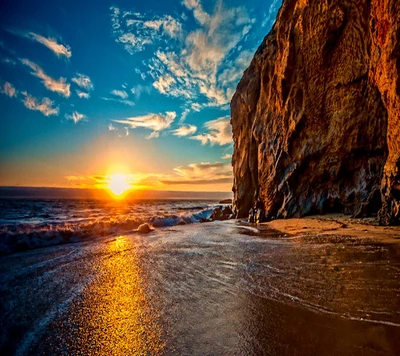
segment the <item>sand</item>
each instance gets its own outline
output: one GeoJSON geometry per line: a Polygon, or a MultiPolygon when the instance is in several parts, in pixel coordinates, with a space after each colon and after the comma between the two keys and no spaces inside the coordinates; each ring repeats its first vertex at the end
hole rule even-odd
{"type": "Polygon", "coordinates": [[[332,214],[320,216],[312,216],[301,218],[295,218],[284,220],[275,220],[270,222],[259,224],[262,226],[268,226],[285,234],[292,235],[336,235],[363,238],[376,238],[383,242],[393,243],[396,242],[400,243],[400,226],[378,226],[377,219],[371,218],[356,219],[346,215],[338,214],[332,214]]]}

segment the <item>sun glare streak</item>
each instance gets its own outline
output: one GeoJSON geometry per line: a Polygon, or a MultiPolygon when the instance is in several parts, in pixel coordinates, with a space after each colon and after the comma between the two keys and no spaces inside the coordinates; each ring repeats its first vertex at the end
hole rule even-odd
{"type": "Polygon", "coordinates": [[[127,191],[131,188],[129,175],[127,174],[112,174],[109,176],[108,187],[108,188],[115,196],[120,198],[127,191]]]}

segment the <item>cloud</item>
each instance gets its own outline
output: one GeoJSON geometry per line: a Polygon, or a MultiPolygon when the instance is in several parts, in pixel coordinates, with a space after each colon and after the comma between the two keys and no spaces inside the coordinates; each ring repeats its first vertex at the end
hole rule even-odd
{"type": "MultiPolygon", "coordinates": [[[[232,168],[229,164],[218,162],[213,163],[205,162],[200,163],[193,163],[186,166],[175,167],[171,174],[159,173],[145,173],[139,172],[127,174],[126,178],[130,185],[137,188],[144,188],[148,187],[157,188],[165,188],[165,186],[186,185],[232,184],[233,177],[232,168]]],[[[69,182],[78,182],[79,185],[94,186],[104,189],[109,181],[110,177],[106,175],[89,175],[85,176],[75,175],[70,175],[65,177],[69,182]]]]}
{"type": "Polygon", "coordinates": [[[180,137],[183,137],[192,135],[197,131],[197,127],[193,125],[183,125],[177,129],[172,131],[173,135],[180,137]]]}
{"type": "Polygon", "coordinates": [[[67,114],[65,114],[65,117],[66,119],[74,121],[75,124],[82,120],[86,118],[86,116],[85,115],[80,113],[76,111],[69,115],[67,114]]]}
{"type": "Polygon", "coordinates": [[[201,163],[192,163],[185,167],[181,166],[174,169],[177,176],[175,177],[171,177],[168,179],[164,179],[161,183],[168,185],[178,185],[189,184],[193,185],[200,184],[198,185],[207,184],[232,183],[232,168],[229,164],[225,164],[220,162],[211,163],[207,162],[203,162],[201,163]]]}
{"type": "Polygon", "coordinates": [[[64,56],[69,59],[72,55],[70,46],[62,44],[57,42],[57,39],[53,38],[47,38],[41,35],[37,34],[33,32],[29,32],[17,30],[7,30],[12,34],[26,38],[39,43],[45,46],[58,56],[64,56]]]}
{"type": "Polygon", "coordinates": [[[113,98],[103,97],[100,99],[108,101],[113,101],[122,103],[129,106],[133,106],[136,104],[132,101],[127,99],[119,99],[113,98]]]}
{"type": "Polygon", "coordinates": [[[18,63],[16,61],[10,58],[6,57],[4,58],[2,58],[1,61],[6,64],[13,66],[14,66],[18,63]]]}
{"type": "Polygon", "coordinates": [[[117,130],[117,128],[111,124],[108,125],[108,129],[109,131],[113,131],[117,130]]]}
{"type": "Polygon", "coordinates": [[[223,117],[218,119],[207,122],[204,126],[208,131],[208,132],[195,136],[189,138],[200,141],[204,145],[208,143],[212,145],[224,145],[232,143],[232,131],[230,123],[230,117],[223,117]]]}
{"type": "Polygon", "coordinates": [[[158,137],[160,132],[168,129],[176,117],[176,112],[166,112],[166,114],[149,114],[147,115],[128,118],[124,120],[112,120],[114,122],[126,125],[132,129],[140,128],[144,128],[153,131],[147,138],[154,138],[158,137]]]}
{"type": "Polygon", "coordinates": [[[222,156],[221,159],[225,160],[230,159],[232,158],[232,154],[226,154],[222,156]]]}
{"type": "Polygon", "coordinates": [[[0,88],[0,93],[7,95],[9,97],[15,97],[17,96],[17,92],[15,88],[11,83],[7,82],[5,82],[0,88]]]}
{"type": "Polygon", "coordinates": [[[271,27],[275,21],[276,14],[278,10],[278,5],[281,5],[282,1],[283,0],[273,0],[269,8],[268,15],[266,14],[264,14],[264,19],[261,25],[261,27],[265,27],[269,24],[271,27]]]}
{"type": "Polygon", "coordinates": [[[79,90],[77,89],[76,88],[76,92],[79,98],[83,98],[88,99],[90,98],[90,94],[79,90]]]}
{"type": "Polygon", "coordinates": [[[94,86],[90,78],[86,75],[78,73],[76,73],[76,76],[71,79],[74,83],[76,83],[79,87],[88,91],[90,91],[94,90],[94,86]]]}
{"type": "Polygon", "coordinates": [[[182,26],[179,20],[175,19],[171,16],[167,15],[163,16],[155,16],[146,19],[143,15],[139,13],[126,11],[122,14],[120,9],[116,7],[110,7],[113,33],[116,42],[122,44],[129,54],[134,54],[142,51],[148,46],[165,40],[178,39],[182,33],[182,26]]]}
{"type": "Polygon", "coordinates": [[[184,0],[183,3],[186,7],[188,9],[193,11],[193,14],[195,18],[199,23],[203,25],[210,21],[210,15],[204,11],[200,2],[201,1],[195,0],[184,0]]]}
{"type": "Polygon", "coordinates": [[[151,92],[151,88],[152,87],[139,84],[135,86],[130,89],[131,93],[134,95],[136,100],[140,99],[141,95],[145,93],[146,94],[150,94],[151,92]]]}
{"type": "Polygon", "coordinates": [[[149,73],[154,79],[153,86],[161,93],[168,96],[180,97],[187,101],[207,100],[202,107],[211,106],[221,107],[229,103],[236,84],[243,71],[248,65],[250,61],[231,60],[231,52],[247,34],[255,22],[244,7],[224,8],[221,2],[216,6],[212,15],[205,12],[199,0],[185,0],[184,4],[193,14],[200,27],[185,34],[185,41],[181,42],[179,47],[166,50],[158,49],[155,53],[155,57],[148,63],[149,73]],[[230,68],[236,75],[229,77],[226,72],[222,82],[219,77],[222,71],[230,68]]]}
{"type": "Polygon", "coordinates": [[[126,91],[120,90],[112,90],[111,93],[112,94],[121,98],[122,99],[127,99],[129,95],[128,94],[126,91]]]}
{"type": "Polygon", "coordinates": [[[70,97],[70,84],[66,82],[66,79],[61,77],[57,80],[52,78],[45,73],[42,68],[33,62],[27,59],[20,59],[20,62],[26,66],[32,69],[31,74],[41,79],[45,87],[49,90],[57,93],[66,97],[70,97]]]}
{"type": "Polygon", "coordinates": [[[54,102],[50,100],[50,99],[46,97],[41,100],[38,99],[32,96],[26,92],[21,92],[24,97],[22,101],[25,106],[26,107],[31,110],[38,111],[39,111],[46,116],[54,115],[58,115],[59,111],[59,107],[54,107],[54,102]]]}

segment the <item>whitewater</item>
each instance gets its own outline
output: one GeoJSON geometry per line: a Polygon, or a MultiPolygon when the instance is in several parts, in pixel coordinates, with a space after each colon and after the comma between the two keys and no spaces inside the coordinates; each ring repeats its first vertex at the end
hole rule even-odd
{"type": "Polygon", "coordinates": [[[143,223],[148,223],[151,227],[158,228],[169,226],[197,223],[208,220],[214,209],[218,206],[218,201],[212,201],[198,200],[194,201],[182,200],[139,200],[135,201],[113,200],[56,199],[0,199],[0,253],[6,254],[35,248],[75,242],[85,239],[91,239],[111,235],[128,233],[136,229],[143,223]]]}

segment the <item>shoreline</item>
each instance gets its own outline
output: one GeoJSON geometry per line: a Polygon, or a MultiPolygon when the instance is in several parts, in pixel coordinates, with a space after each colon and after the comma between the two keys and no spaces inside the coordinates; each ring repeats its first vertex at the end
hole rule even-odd
{"type": "Polygon", "coordinates": [[[317,235],[333,235],[346,237],[367,238],[371,238],[378,239],[382,242],[391,243],[400,243],[400,226],[379,226],[376,218],[353,218],[350,216],[342,214],[328,214],[326,215],[310,216],[299,218],[282,219],[258,224],[258,226],[267,226],[284,234],[294,236],[317,235]]]}

